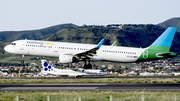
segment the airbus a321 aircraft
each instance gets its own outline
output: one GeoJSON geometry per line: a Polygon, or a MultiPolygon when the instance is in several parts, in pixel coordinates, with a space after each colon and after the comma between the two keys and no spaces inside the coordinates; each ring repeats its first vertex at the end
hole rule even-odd
{"type": "Polygon", "coordinates": [[[86,69],[86,70],[82,68],[75,68],[71,70],[72,69],[58,69],[53,67],[55,66],[52,66],[49,64],[48,63],[46,60],[41,60],[42,65],[43,69],[41,72],[44,74],[50,74],[64,76],[72,76],[76,77],[87,76],[103,76],[107,74],[101,70],[94,70],[86,69]]]}
{"type": "Polygon", "coordinates": [[[104,38],[100,41],[98,45],[88,44],[75,43],[61,42],[46,41],[32,40],[18,40],[13,42],[9,45],[8,45],[4,48],[6,52],[12,53],[14,54],[18,54],[22,55],[22,63],[24,63],[24,57],[25,55],[49,57],[55,57],[59,58],[59,62],[62,63],[73,63],[81,61],[85,61],[84,69],[89,69],[93,66],[89,63],[92,61],[102,61],[119,62],[126,63],[141,62],[155,60],[173,57],[177,56],[177,54],[173,52],[169,52],[176,30],[176,28],[174,27],[169,27],[159,38],[155,40],[156,41],[149,46],[150,47],[144,48],[123,47],[117,46],[116,47],[112,46],[102,45],[104,38]]]}

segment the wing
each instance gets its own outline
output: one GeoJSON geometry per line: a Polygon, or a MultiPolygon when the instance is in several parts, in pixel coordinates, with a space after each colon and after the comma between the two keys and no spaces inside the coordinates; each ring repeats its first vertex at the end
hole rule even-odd
{"type": "Polygon", "coordinates": [[[98,44],[96,47],[84,52],[76,54],[75,56],[79,59],[83,60],[84,59],[90,59],[90,61],[93,57],[94,56],[96,55],[97,51],[101,46],[104,41],[104,37],[98,44]]]}

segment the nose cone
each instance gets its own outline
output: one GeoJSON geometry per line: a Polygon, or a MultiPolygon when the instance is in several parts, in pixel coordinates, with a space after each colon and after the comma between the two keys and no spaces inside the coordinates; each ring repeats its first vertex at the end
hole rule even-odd
{"type": "Polygon", "coordinates": [[[4,50],[9,53],[10,53],[10,49],[9,45],[8,45],[4,47],[4,50]]]}

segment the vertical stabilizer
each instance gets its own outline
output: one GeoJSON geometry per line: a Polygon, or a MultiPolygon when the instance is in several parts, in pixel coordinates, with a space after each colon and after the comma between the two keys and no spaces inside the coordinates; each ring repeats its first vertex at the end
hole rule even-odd
{"type": "Polygon", "coordinates": [[[176,28],[174,27],[169,27],[166,31],[162,32],[164,33],[156,39],[155,42],[151,43],[153,44],[151,45],[146,49],[144,51],[139,57],[137,60],[137,62],[149,61],[153,60],[157,60],[162,59],[169,58],[177,56],[177,54],[172,52],[169,52],[171,46],[176,30],[176,28]]]}
{"type": "Polygon", "coordinates": [[[176,31],[176,27],[170,27],[165,31],[164,31],[162,35],[157,38],[159,39],[155,39],[157,40],[153,43],[152,44],[149,48],[149,49],[160,50],[169,51],[170,48],[174,37],[176,31]]]}
{"type": "Polygon", "coordinates": [[[45,72],[53,72],[53,70],[54,68],[49,64],[48,63],[46,60],[41,60],[42,65],[44,73],[45,72]]]}

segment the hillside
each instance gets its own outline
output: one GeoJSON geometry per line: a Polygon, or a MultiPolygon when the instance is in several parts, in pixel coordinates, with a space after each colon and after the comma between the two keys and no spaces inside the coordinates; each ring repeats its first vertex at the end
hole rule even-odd
{"type": "Polygon", "coordinates": [[[30,39],[39,39],[46,35],[56,33],[58,31],[67,27],[73,27],[75,28],[79,26],[72,24],[62,24],[60,25],[53,26],[46,28],[37,30],[21,31],[8,31],[0,32],[0,41],[12,41],[20,39],[27,39],[25,38],[30,39]]]}
{"type": "MultiPolygon", "coordinates": [[[[165,29],[159,26],[155,25],[124,25],[121,30],[117,27],[113,25],[109,25],[107,26],[83,26],[76,28],[69,28],[63,29],[54,34],[48,35],[43,38],[43,40],[59,41],[64,42],[86,43],[92,44],[96,44],[103,38],[105,38],[105,42],[102,44],[106,45],[110,45],[116,40],[118,41],[117,45],[119,46],[136,47],[143,47],[141,48],[147,47],[153,43],[165,30],[165,29]]],[[[180,33],[176,33],[172,46],[171,51],[180,52],[180,33]]]]}
{"type": "Polygon", "coordinates": [[[180,32],[180,18],[172,18],[170,19],[165,21],[157,25],[164,27],[164,28],[173,27],[177,27],[177,31],[180,32]]]}

